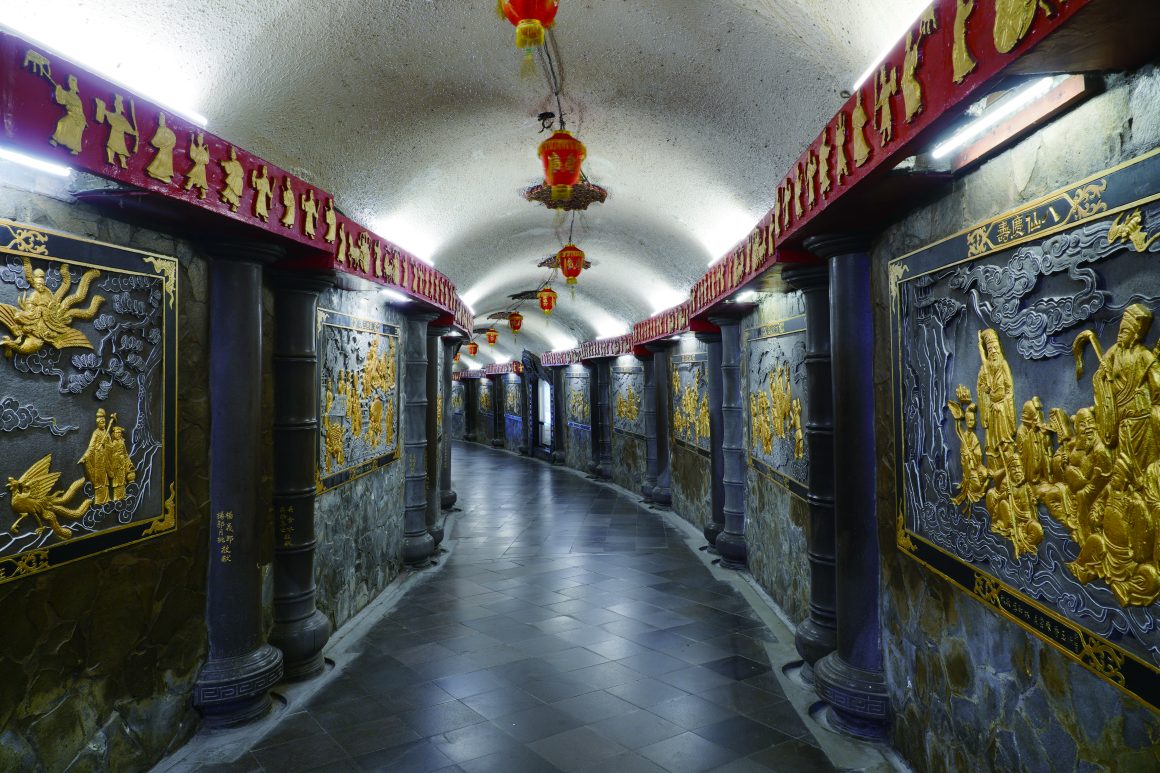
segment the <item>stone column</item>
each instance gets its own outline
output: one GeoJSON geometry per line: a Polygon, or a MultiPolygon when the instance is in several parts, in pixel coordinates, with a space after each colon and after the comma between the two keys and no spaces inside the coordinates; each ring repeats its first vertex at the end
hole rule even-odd
{"type": "Polygon", "coordinates": [[[671,486],[670,429],[671,405],[669,366],[671,342],[663,341],[648,344],[646,348],[653,353],[655,404],[655,443],[657,466],[657,481],[652,493],[652,499],[658,506],[669,507],[672,501],[671,486]]]}
{"type": "MultiPolygon", "coordinates": [[[[426,483],[427,503],[425,517],[427,529],[433,540],[433,549],[437,549],[444,536],[442,517],[442,451],[445,444],[444,432],[447,425],[442,421],[443,407],[438,399],[443,374],[441,338],[450,331],[449,317],[442,317],[427,326],[427,362],[426,387],[428,398],[426,409],[426,434],[428,439],[426,457],[427,478],[426,483]]],[[[444,401],[450,402],[447,396],[444,401]]]]}
{"type": "Polygon", "coordinates": [[[193,700],[208,727],[232,727],[258,719],[271,709],[269,690],[283,675],[282,653],[264,641],[262,626],[261,575],[258,546],[259,520],[266,508],[258,506],[256,482],[259,478],[262,365],[262,263],[280,254],[272,248],[257,245],[231,244],[209,249],[213,259],[210,265],[210,538],[206,616],[209,652],[196,682],[193,700]]]}
{"type": "Polygon", "coordinates": [[[646,471],[641,493],[646,502],[652,501],[654,488],[657,482],[657,435],[656,384],[654,356],[646,351],[638,355],[643,367],[644,393],[642,397],[646,453],[646,471]]]}
{"type": "Polygon", "coordinates": [[[503,449],[506,443],[505,391],[505,375],[492,377],[492,395],[493,421],[491,446],[503,449]]]}
{"type": "Polygon", "coordinates": [[[552,412],[553,434],[552,460],[554,464],[564,464],[566,460],[565,447],[565,434],[567,430],[566,417],[567,400],[565,386],[565,376],[566,366],[552,369],[552,398],[553,408],[552,412]]]}
{"type": "Polygon", "coordinates": [[[835,606],[835,563],[833,402],[830,335],[829,271],[827,263],[784,268],[782,276],[787,285],[802,292],[805,306],[806,326],[806,344],[805,363],[806,381],[804,439],[808,451],[807,494],[809,525],[806,531],[808,560],[810,569],[809,617],[798,625],[795,635],[795,647],[807,665],[803,673],[805,680],[813,682],[813,668],[817,661],[837,648],[837,624],[835,606]]]}
{"type": "Polygon", "coordinates": [[[589,393],[588,397],[590,418],[590,431],[589,435],[590,447],[590,457],[587,466],[587,471],[594,476],[599,476],[599,428],[600,420],[598,379],[596,361],[587,361],[582,363],[589,373],[588,387],[589,393]]]}
{"type": "Polygon", "coordinates": [[[405,337],[405,360],[403,384],[405,399],[404,434],[405,508],[403,557],[406,565],[417,568],[428,566],[434,550],[434,541],[428,530],[427,463],[428,347],[427,324],[438,316],[432,312],[420,312],[410,316],[405,337]]]}
{"type": "MultiPolygon", "coordinates": [[[[721,419],[722,484],[723,490],[724,529],[716,539],[716,547],[721,556],[721,567],[737,569],[745,567],[747,562],[746,523],[746,479],[747,467],[742,387],[740,365],[742,356],[740,315],[743,310],[739,307],[733,315],[712,318],[712,322],[720,327],[721,419]]],[[[710,373],[712,369],[712,350],[710,350],[710,373]]]]}
{"type": "Polygon", "coordinates": [[[443,390],[445,395],[443,417],[443,441],[441,451],[440,490],[440,507],[445,510],[453,508],[457,500],[457,494],[453,488],[451,479],[453,438],[452,433],[453,416],[452,401],[452,375],[454,358],[462,342],[460,337],[444,337],[442,341],[443,345],[442,374],[443,390]]]}
{"type": "Polygon", "coordinates": [[[477,442],[478,438],[477,426],[479,419],[478,403],[479,399],[479,385],[477,379],[464,379],[462,382],[464,390],[465,432],[465,440],[471,442],[477,442]]]}
{"type": "Polygon", "coordinates": [[[707,365],[706,369],[708,398],[710,441],[711,518],[702,530],[711,552],[718,552],[716,545],[718,537],[725,527],[724,451],[723,440],[723,382],[722,359],[722,336],[720,332],[698,332],[695,337],[707,346],[707,365]]]}
{"type": "Polygon", "coordinates": [[[319,432],[320,374],[317,343],[317,314],[319,294],[333,284],[330,278],[275,274],[272,279],[275,286],[274,393],[274,420],[273,433],[275,540],[273,571],[274,595],[274,625],[269,642],[283,652],[285,677],[289,680],[307,679],[323,672],[322,650],[331,632],[330,620],[316,608],[314,566],[315,547],[315,473],[318,456],[319,432]]]}
{"type": "Polygon", "coordinates": [[[593,407],[593,415],[599,414],[599,430],[597,434],[594,421],[593,432],[596,439],[596,474],[601,478],[610,479],[612,475],[612,455],[611,432],[612,428],[611,391],[611,359],[596,360],[594,376],[597,400],[593,407]]]}
{"type": "Polygon", "coordinates": [[[835,445],[834,462],[835,479],[842,483],[835,491],[837,650],[821,659],[815,669],[818,694],[831,705],[830,718],[835,727],[857,738],[880,739],[886,737],[888,702],[883,671],[879,601],[880,578],[876,510],[873,359],[874,335],[870,281],[870,260],[864,241],[842,237],[817,237],[806,241],[806,248],[830,262],[830,329],[831,333],[835,445]]]}

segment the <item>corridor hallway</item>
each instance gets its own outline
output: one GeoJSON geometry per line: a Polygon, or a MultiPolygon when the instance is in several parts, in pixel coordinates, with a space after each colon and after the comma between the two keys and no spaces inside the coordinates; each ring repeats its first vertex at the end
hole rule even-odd
{"type": "MultiPolygon", "coordinates": [[[[470,443],[455,443],[456,483],[461,507],[449,532],[450,551],[439,558],[441,566],[424,569],[395,607],[364,634],[357,657],[341,667],[306,704],[286,708],[274,727],[233,764],[160,766],[158,770],[257,771],[453,771],[519,773],[526,771],[821,771],[834,769],[783,693],[765,651],[777,640],[730,581],[717,580],[666,516],[645,509],[627,492],[584,479],[576,472],[470,443]]],[[[212,737],[197,759],[214,759],[212,737]]]]}

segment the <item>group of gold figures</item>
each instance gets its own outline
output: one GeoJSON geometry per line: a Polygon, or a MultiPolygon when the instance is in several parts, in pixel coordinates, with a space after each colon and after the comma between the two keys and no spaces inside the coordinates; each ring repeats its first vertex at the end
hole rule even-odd
{"type": "Polygon", "coordinates": [[[699,380],[695,372],[684,390],[680,387],[679,372],[675,367],[672,371],[673,417],[673,433],[675,437],[686,438],[695,445],[701,438],[708,439],[710,434],[708,402],[707,395],[700,395],[699,380]]]}
{"type": "Polygon", "coordinates": [[[100,506],[127,498],[127,484],[136,481],[136,471],[127,449],[122,427],[117,426],[117,413],[108,413],[102,408],[96,411],[95,426],[86,449],[77,463],[84,466],[85,477],[76,479],[66,491],[54,490],[62,473],[52,471],[53,453],[46,454],[21,475],[19,479],[8,478],[7,487],[11,496],[10,506],[17,517],[9,529],[12,534],[19,534],[21,523],[30,518],[36,524],[34,531],[38,536],[48,529],[61,539],[72,538],[72,530],[60,523],[62,518],[81,519],[93,505],[100,506]],[[72,508],[68,504],[82,490],[86,477],[93,489],[93,495],[72,508]]]}
{"type": "Polygon", "coordinates": [[[948,407],[955,421],[963,476],[954,503],[967,506],[982,501],[991,517],[991,531],[1012,541],[1017,556],[1036,552],[1044,534],[1037,505],[1042,503],[1051,517],[1063,524],[1080,547],[1078,558],[1066,566],[1080,582],[1105,581],[1121,605],[1150,606],[1160,595],[1160,343],[1150,349],[1144,342],[1154,320],[1151,310],[1134,303],[1122,314],[1115,343],[1105,351],[1092,330],[1081,331],[1072,344],[1077,380],[1083,378],[1085,349],[1090,346],[1099,365],[1091,377],[1093,403],[1069,415],[1063,408],[1052,407],[1045,422],[1040,398],[1027,399],[1017,422],[1013,379],[997,333],[990,328],[979,332],[980,368],[977,381],[977,403],[966,385],[960,385],[948,407]],[[983,426],[983,442],[977,435],[977,423],[983,426]]]}
{"type": "Polygon", "coordinates": [[[334,466],[341,468],[346,464],[346,439],[361,437],[372,447],[389,446],[394,442],[395,413],[394,402],[391,396],[396,384],[396,352],[394,340],[390,340],[387,351],[381,352],[377,339],[370,347],[361,371],[355,370],[340,370],[334,380],[326,382],[322,428],[326,472],[329,474],[334,466]],[[345,421],[336,417],[332,413],[336,396],[344,399],[345,421]],[[364,427],[363,404],[368,404],[365,429],[364,427]]]}
{"type": "Polygon", "coordinates": [[[765,455],[771,454],[774,438],[793,441],[793,458],[802,459],[805,455],[804,437],[802,423],[802,405],[800,399],[792,397],[789,365],[784,363],[771,373],[768,394],[763,390],[750,394],[751,421],[753,447],[760,447],[765,455]]]}
{"type": "MultiPolygon", "coordinates": [[[[583,424],[588,424],[591,418],[590,405],[586,388],[580,390],[574,386],[569,392],[568,405],[568,414],[573,420],[583,424]]],[[[587,382],[583,383],[587,388],[587,382]]]]}
{"type": "Polygon", "coordinates": [[[635,391],[630,383],[626,388],[624,393],[616,395],[615,404],[615,417],[625,422],[636,422],[639,416],[639,410],[640,398],[635,391]]]}
{"type": "Polygon", "coordinates": [[[479,397],[479,406],[482,413],[492,413],[492,406],[491,391],[481,382],[479,397]]]}

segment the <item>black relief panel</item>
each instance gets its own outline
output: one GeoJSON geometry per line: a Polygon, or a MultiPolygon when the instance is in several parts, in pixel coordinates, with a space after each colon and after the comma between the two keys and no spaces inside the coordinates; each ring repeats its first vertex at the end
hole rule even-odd
{"type": "Polygon", "coordinates": [[[749,427],[749,455],[751,464],[760,472],[800,496],[805,496],[808,467],[808,452],[804,434],[804,401],[806,393],[806,359],[805,316],[796,316],[766,324],[748,331],[745,349],[745,382],[749,427]]]}
{"type": "Polygon", "coordinates": [[[671,428],[674,441],[703,453],[709,453],[710,440],[707,368],[707,356],[704,351],[696,353],[674,354],[671,358],[670,370],[672,411],[671,428]]]}
{"type": "Polygon", "coordinates": [[[644,386],[644,377],[643,368],[638,366],[618,366],[611,367],[612,383],[612,395],[613,431],[643,437],[644,433],[643,398],[644,386]]]}
{"type": "Polygon", "coordinates": [[[1160,157],[1155,151],[890,263],[899,490],[898,543],[903,550],[1107,680],[1156,708],[1160,705],[1160,326],[1154,322],[1160,303],[1160,157]]]}
{"type": "Polygon", "coordinates": [[[5,485],[0,497],[0,583],[171,532],[176,528],[177,260],[166,257],[0,220],[0,427],[5,485]]]}

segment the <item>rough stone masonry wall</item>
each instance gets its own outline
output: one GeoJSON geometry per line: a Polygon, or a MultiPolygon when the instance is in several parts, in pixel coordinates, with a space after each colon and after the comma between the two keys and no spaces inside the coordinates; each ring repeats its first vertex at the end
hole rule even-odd
{"type": "Polygon", "coordinates": [[[3,643],[0,647],[0,770],[143,770],[187,740],[197,726],[197,715],[189,703],[193,683],[207,648],[204,618],[209,506],[208,459],[207,264],[188,243],[110,219],[70,199],[61,179],[40,177],[5,164],[0,170],[0,216],[97,240],[177,257],[180,262],[179,332],[178,529],[174,533],[0,586],[0,617],[4,622],[3,643]]]}
{"type": "Polygon", "coordinates": [[[877,409],[879,541],[882,547],[884,645],[887,677],[894,713],[893,742],[917,770],[1096,770],[1139,771],[1160,769],[1160,718],[1101,679],[894,550],[896,503],[890,355],[887,261],[1160,145],[1160,74],[1153,65],[1131,76],[1109,76],[1106,91],[955,183],[952,192],[882,233],[874,248],[875,348],[875,394],[877,409]]]}
{"type": "MultiPolygon", "coordinates": [[[[375,471],[322,494],[317,498],[315,519],[318,543],[315,568],[318,607],[330,617],[336,630],[379,595],[402,569],[404,463],[399,459],[375,471]]],[[[320,306],[360,317],[379,320],[400,327],[399,353],[405,351],[406,319],[380,300],[377,293],[330,290],[321,297],[320,306]]],[[[405,400],[400,376],[396,412],[399,422],[397,438],[404,438],[405,400]]],[[[400,353],[398,366],[400,375],[405,367],[400,353]]]]}

